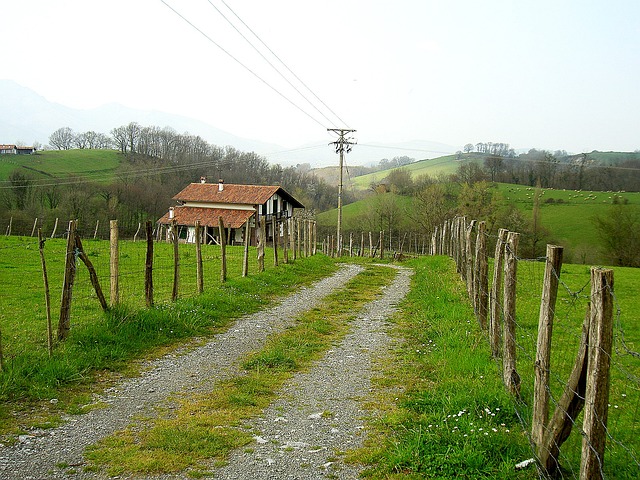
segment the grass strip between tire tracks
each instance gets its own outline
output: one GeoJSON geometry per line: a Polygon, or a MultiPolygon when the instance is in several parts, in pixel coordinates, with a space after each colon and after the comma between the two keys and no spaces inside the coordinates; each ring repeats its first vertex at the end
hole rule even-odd
{"type": "Polygon", "coordinates": [[[294,326],[269,337],[264,348],[249,355],[242,361],[243,374],[219,383],[211,393],[180,401],[180,406],[171,413],[112,435],[89,449],[87,457],[92,463],[87,469],[106,469],[109,475],[120,475],[126,472],[136,474],[169,473],[187,470],[190,476],[197,477],[210,474],[202,469],[210,458],[223,463],[230,450],[248,444],[255,433],[242,426],[242,420],[256,416],[276,398],[278,389],[295,373],[306,368],[347,333],[349,325],[364,305],[380,295],[382,287],[390,283],[397,273],[391,268],[368,265],[364,270],[339,291],[328,296],[321,307],[313,308],[298,316],[294,326]]]}

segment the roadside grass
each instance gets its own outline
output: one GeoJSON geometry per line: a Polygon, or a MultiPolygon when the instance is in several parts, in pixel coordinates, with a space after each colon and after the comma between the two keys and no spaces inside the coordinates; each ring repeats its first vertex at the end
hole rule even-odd
{"type": "Polygon", "coordinates": [[[349,459],[366,465],[365,478],[381,479],[408,478],[536,478],[535,471],[515,471],[514,464],[531,456],[529,445],[515,413],[514,400],[505,392],[496,364],[490,357],[485,337],[478,327],[464,287],[458,278],[452,261],[445,257],[425,257],[408,263],[415,269],[411,290],[395,319],[395,334],[403,339],[392,358],[382,363],[376,398],[372,407],[382,415],[372,421],[372,431],[363,448],[351,453],[349,459]]]}
{"type": "MultiPolygon", "coordinates": [[[[110,381],[114,375],[135,372],[134,360],[161,353],[196,338],[210,335],[240,316],[257,311],[292,290],[331,274],[337,267],[334,260],[320,255],[303,259],[244,278],[231,275],[226,283],[221,284],[216,271],[216,281],[208,281],[203,295],[184,298],[172,303],[164,299],[151,309],[143,308],[143,292],[139,293],[136,300],[102,313],[96,298],[91,295],[83,266],[79,266],[72,310],[72,325],[69,339],[56,344],[52,357],[48,356],[46,345],[46,324],[37,246],[16,241],[21,248],[14,249],[7,246],[4,236],[0,241],[0,247],[12,252],[0,257],[0,273],[3,279],[4,292],[0,304],[0,326],[5,354],[5,368],[0,373],[0,435],[18,434],[35,425],[56,425],[62,412],[81,411],[89,402],[91,390],[110,381]]],[[[51,285],[62,284],[61,274],[55,273],[55,261],[48,263],[51,285]]],[[[52,286],[53,318],[58,319],[54,301],[59,297],[52,286]]],[[[126,248],[144,249],[143,243],[129,244],[126,248]]],[[[86,242],[96,248],[109,242],[86,242]]]]}
{"type": "MultiPolygon", "coordinates": [[[[379,396],[371,408],[382,411],[380,419],[372,423],[374,431],[364,448],[351,454],[351,460],[367,464],[367,478],[537,478],[537,470],[515,471],[514,464],[534,456],[528,441],[533,393],[535,352],[544,262],[519,261],[517,293],[517,340],[518,371],[522,380],[522,401],[517,402],[507,394],[502,383],[500,363],[491,359],[487,338],[477,324],[463,284],[456,273],[453,261],[445,257],[426,257],[408,263],[416,269],[411,291],[396,318],[396,334],[404,340],[395,356],[380,367],[379,396]]],[[[626,479],[637,478],[639,453],[640,363],[636,354],[640,349],[640,296],[640,269],[615,267],[614,272],[615,318],[607,444],[603,469],[607,478],[626,479]]],[[[553,332],[550,387],[553,398],[559,398],[575,359],[589,294],[590,267],[565,263],[562,272],[553,332]]],[[[575,427],[567,442],[562,446],[560,463],[565,477],[578,477],[582,437],[575,427]]],[[[582,425],[582,414],[575,423],[582,425]]]]}
{"type": "Polygon", "coordinates": [[[187,470],[190,476],[207,475],[205,462],[212,459],[221,465],[232,449],[248,444],[257,433],[248,429],[241,421],[257,415],[276,398],[277,390],[296,372],[307,368],[348,331],[349,323],[366,303],[374,299],[395,275],[395,270],[386,267],[367,266],[365,271],[358,275],[339,291],[328,296],[320,307],[313,308],[300,315],[293,326],[280,333],[272,335],[262,349],[248,355],[242,362],[243,374],[217,384],[213,391],[191,398],[178,399],[180,407],[169,413],[163,411],[158,419],[144,421],[109,437],[88,450],[88,459],[94,464],[88,468],[104,468],[109,475],[171,473],[187,470]]]}

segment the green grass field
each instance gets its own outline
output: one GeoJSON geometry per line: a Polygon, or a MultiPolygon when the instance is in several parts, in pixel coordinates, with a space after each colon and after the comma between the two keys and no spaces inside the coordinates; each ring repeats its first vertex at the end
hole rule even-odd
{"type": "MultiPolygon", "coordinates": [[[[593,219],[596,215],[606,216],[611,207],[616,196],[625,208],[640,209],[640,192],[607,192],[540,189],[540,217],[543,227],[549,231],[549,240],[566,248],[567,259],[575,263],[601,263],[600,245],[595,225],[593,219]]],[[[532,215],[535,193],[535,188],[506,184],[497,184],[497,190],[502,197],[504,202],[515,204],[529,219],[532,215]]]]}
{"type": "Polygon", "coordinates": [[[85,178],[98,182],[111,182],[114,178],[114,173],[120,165],[123,157],[116,150],[73,149],[75,150],[53,150],[39,152],[33,155],[0,155],[0,181],[6,181],[13,170],[18,170],[23,174],[40,181],[54,178],[58,179],[72,176],[85,178]]]}

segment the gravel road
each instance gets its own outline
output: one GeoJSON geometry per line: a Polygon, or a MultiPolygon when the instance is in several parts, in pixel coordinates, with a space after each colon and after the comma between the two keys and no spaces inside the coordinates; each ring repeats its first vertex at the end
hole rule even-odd
{"type": "MultiPolygon", "coordinates": [[[[386,320],[395,310],[395,305],[408,293],[411,270],[398,267],[398,274],[381,298],[366,305],[353,323],[349,334],[308,371],[297,375],[284,387],[278,400],[250,424],[257,433],[255,443],[232,454],[226,467],[213,470],[217,479],[277,479],[358,478],[358,469],[340,462],[340,452],[361,445],[364,435],[364,413],[361,403],[370,389],[372,359],[385,354],[389,341],[386,320]]],[[[97,400],[109,406],[81,415],[68,417],[66,423],[58,428],[31,432],[14,445],[0,447],[0,478],[8,480],[45,479],[102,479],[104,475],[83,471],[83,452],[86,447],[125,427],[140,415],[153,415],[154,407],[168,404],[171,394],[210,391],[217,382],[238,373],[240,359],[251,351],[261,348],[267,336],[286,328],[301,313],[319,304],[324,297],[339,289],[363,269],[358,266],[344,264],[337,273],[291,295],[273,307],[237,320],[226,332],[217,335],[204,345],[168,355],[148,363],[141,376],[129,379],[105,392],[97,400]]],[[[185,474],[147,477],[161,479],[187,478],[185,474]]]]}

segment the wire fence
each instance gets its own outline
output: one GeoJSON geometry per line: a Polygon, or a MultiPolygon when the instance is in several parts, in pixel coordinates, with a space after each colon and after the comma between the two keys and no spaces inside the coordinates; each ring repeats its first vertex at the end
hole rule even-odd
{"type": "Polygon", "coordinates": [[[546,257],[528,259],[517,256],[517,233],[501,230],[497,236],[486,234],[483,223],[456,217],[438,228],[432,235],[430,253],[449,255],[455,260],[457,269],[466,284],[480,327],[486,331],[489,345],[507,388],[516,398],[516,413],[531,444],[532,455],[541,475],[557,478],[638,478],[640,474],[640,431],[638,417],[640,406],[640,355],[638,351],[640,322],[633,308],[635,296],[633,275],[638,271],[631,269],[617,269],[615,286],[612,270],[576,265],[562,265],[562,247],[548,246],[546,257]],[[496,247],[493,261],[488,261],[487,252],[496,247]],[[513,299],[507,297],[512,289],[513,299]]]}
{"type": "MultiPolygon", "coordinates": [[[[73,257],[75,268],[70,305],[69,323],[73,328],[99,321],[103,318],[102,307],[90,273],[81,260],[81,253],[85,254],[107,303],[112,307],[111,286],[115,279],[118,285],[117,304],[134,309],[147,307],[146,275],[148,271],[148,244],[144,227],[134,238],[117,240],[118,264],[117,277],[113,278],[110,227],[85,226],[78,229],[82,250],[76,245],[67,253],[70,222],[58,225],[56,232],[41,232],[42,240],[40,244],[36,236],[0,235],[0,281],[3,291],[0,301],[0,352],[5,361],[47,348],[47,312],[40,246],[46,269],[50,301],[50,316],[55,328],[62,314],[64,300],[65,266],[69,257],[73,257]]],[[[160,241],[153,230],[152,280],[153,290],[153,304],[157,306],[170,305],[175,300],[199,296],[197,247],[194,243],[176,242],[178,256],[174,257],[174,243],[166,241],[166,235],[160,241]],[[177,285],[173,279],[177,270],[177,285]]],[[[245,246],[203,242],[200,246],[202,261],[202,291],[211,291],[221,284],[223,263],[225,268],[225,279],[242,278],[245,258],[245,246]]],[[[307,247],[296,248],[293,239],[287,243],[287,256],[283,237],[275,236],[278,244],[275,250],[272,239],[263,243],[263,261],[259,263],[258,254],[260,247],[247,245],[246,273],[250,276],[264,269],[268,270],[315,253],[315,249],[307,247]]]]}

